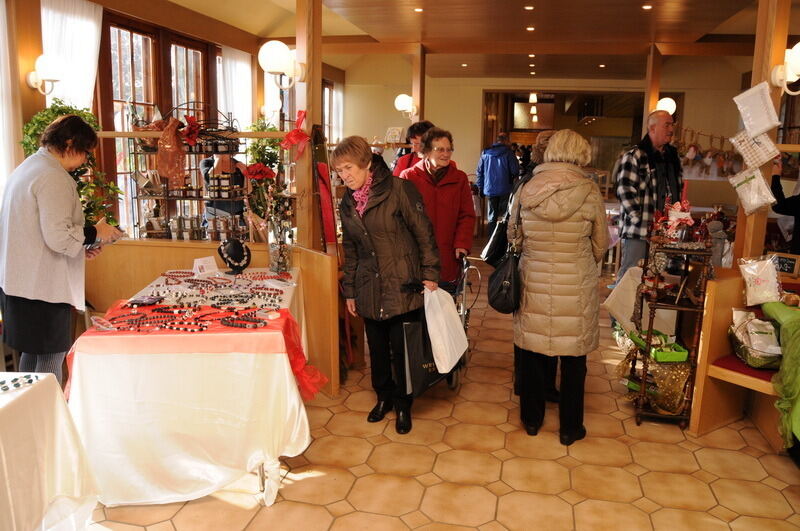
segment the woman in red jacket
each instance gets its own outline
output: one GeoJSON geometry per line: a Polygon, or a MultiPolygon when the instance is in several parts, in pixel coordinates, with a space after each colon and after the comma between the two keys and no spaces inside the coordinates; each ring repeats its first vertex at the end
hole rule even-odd
{"type": "Polygon", "coordinates": [[[472,244],[475,215],[469,183],[466,174],[458,169],[451,160],[453,149],[452,134],[448,131],[433,126],[423,136],[423,158],[413,166],[403,171],[399,177],[413,181],[423,198],[425,210],[433,226],[441,262],[440,286],[451,293],[455,292],[460,271],[460,258],[468,254],[472,244]]]}

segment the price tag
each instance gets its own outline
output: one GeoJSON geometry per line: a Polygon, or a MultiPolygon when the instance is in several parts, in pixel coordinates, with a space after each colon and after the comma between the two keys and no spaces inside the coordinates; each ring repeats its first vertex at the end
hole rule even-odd
{"type": "Polygon", "coordinates": [[[197,275],[216,272],[218,269],[215,260],[213,256],[208,256],[206,257],[198,258],[194,260],[193,272],[197,275]]]}

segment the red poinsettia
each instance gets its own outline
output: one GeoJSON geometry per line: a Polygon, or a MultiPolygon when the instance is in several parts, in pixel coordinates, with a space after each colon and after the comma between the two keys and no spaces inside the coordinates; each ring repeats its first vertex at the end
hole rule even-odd
{"type": "Polygon", "coordinates": [[[194,146],[197,142],[198,136],[201,128],[195,117],[186,115],[185,118],[187,124],[182,130],[182,135],[187,144],[194,146]]]}
{"type": "Polygon", "coordinates": [[[252,180],[275,179],[275,172],[270,168],[262,163],[255,163],[247,166],[246,176],[252,180]]]}

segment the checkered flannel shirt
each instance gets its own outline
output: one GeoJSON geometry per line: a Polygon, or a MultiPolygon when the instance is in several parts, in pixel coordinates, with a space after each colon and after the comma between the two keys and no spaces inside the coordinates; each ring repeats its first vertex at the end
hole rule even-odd
{"type": "Polygon", "coordinates": [[[654,215],[657,190],[655,179],[655,174],[650,167],[647,153],[638,146],[623,154],[615,177],[617,185],[616,194],[621,204],[620,227],[620,238],[646,238],[649,225],[654,215]]]}

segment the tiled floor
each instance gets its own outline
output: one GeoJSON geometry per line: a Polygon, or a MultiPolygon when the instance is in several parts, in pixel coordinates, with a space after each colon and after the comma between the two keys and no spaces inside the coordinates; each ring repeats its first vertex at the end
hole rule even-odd
{"type": "Polygon", "coordinates": [[[632,408],[612,374],[621,354],[611,341],[608,315],[602,315],[601,348],[589,356],[585,406],[588,437],[567,448],[558,443],[557,409],[550,407],[541,434],[532,438],[520,429],[518,403],[512,392],[512,345],[511,318],[488,309],[484,295],[473,308],[471,323],[474,346],[464,383],[457,393],[440,384],[413,405],[414,428],[408,435],[396,435],[392,415],[379,424],[366,423],[366,412],[375,404],[367,371],[351,371],[340,397],[319,397],[307,406],[314,441],[303,455],[284,460],[285,478],[274,507],[259,507],[253,495],[257,488],[256,476],[248,476],[224,490],[195,501],[159,506],[97,508],[92,529],[171,531],[288,529],[305,531],[326,530],[479,529],[483,531],[526,529],[630,530],[795,529],[800,525],[800,472],[787,457],[774,454],[752,423],[742,420],[695,440],[672,424],[634,423],[632,408]]]}

